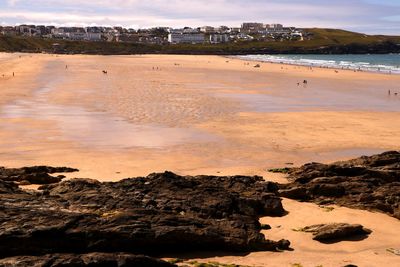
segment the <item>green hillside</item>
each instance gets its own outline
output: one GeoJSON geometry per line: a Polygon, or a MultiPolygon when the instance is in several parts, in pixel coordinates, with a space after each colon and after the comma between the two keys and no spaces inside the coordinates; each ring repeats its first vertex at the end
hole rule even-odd
{"type": "Polygon", "coordinates": [[[308,34],[306,38],[302,41],[245,41],[220,44],[196,44],[159,45],[124,43],[95,42],[58,40],[50,39],[0,36],[0,51],[7,52],[55,52],[53,44],[58,42],[59,48],[56,52],[61,53],[106,54],[137,54],[141,53],[168,54],[218,54],[222,55],[233,54],[278,53],[317,53],[321,54],[330,53],[400,53],[400,36],[369,35],[334,29],[322,29],[315,28],[311,29],[304,29],[308,34]]]}

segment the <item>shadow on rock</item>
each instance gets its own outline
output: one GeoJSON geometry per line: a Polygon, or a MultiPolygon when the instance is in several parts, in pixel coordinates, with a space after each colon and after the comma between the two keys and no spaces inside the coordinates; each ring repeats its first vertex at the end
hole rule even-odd
{"type": "Polygon", "coordinates": [[[289,171],[289,178],[292,182],[288,184],[280,184],[279,196],[297,200],[313,202],[321,205],[334,204],[354,208],[384,212],[400,220],[400,152],[392,151],[368,157],[364,156],[357,159],[329,164],[311,163],[298,168],[294,168],[289,171]]]}
{"type": "Polygon", "coordinates": [[[169,253],[212,251],[248,252],[262,250],[278,251],[289,248],[290,242],[286,240],[274,241],[266,239],[262,233],[259,218],[263,216],[281,216],[285,214],[278,192],[277,184],[265,181],[259,176],[180,176],[170,172],[164,172],[142,177],[127,179],[116,182],[103,183],[88,179],[75,179],[55,184],[41,186],[39,192],[28,192],[21,190],[12,183],[0,180],[0,256],[5,257],[21,255],[39,255],[59,253],[79,253],[100,252],[117,253],[121,252],[137,254],[155,255],[169,253]]]}

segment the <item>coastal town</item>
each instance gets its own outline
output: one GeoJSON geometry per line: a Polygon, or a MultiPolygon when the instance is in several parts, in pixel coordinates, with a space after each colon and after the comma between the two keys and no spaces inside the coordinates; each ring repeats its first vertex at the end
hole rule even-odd
{"type": "Polygon", "coordinates": [[[206,43],[213,44],[244,41],[266,41],[303,40],[310,37],[304,30],[293,27],[286,27],[281,24],[268,24],[253,22],[245,22],[239,27],[218,26],[220,27],[205,26],[193,28],[189,27],[180,28],[160,27],[145,29],[137,29],[118,27],[104,27],[100,26],[80,27],[61,27],[37,25],[0,26],[0,35],[7,36],[15,36],[57,39],[80,41],[88,41],[97,42],[101,41],[112,42],[138,43],[159,44],[178,44],[182,43],[191,44],[201,44],[206,43]]]}

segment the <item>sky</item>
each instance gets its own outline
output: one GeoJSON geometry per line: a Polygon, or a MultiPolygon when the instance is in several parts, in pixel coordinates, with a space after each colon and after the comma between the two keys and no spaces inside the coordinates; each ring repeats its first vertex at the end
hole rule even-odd
{"type": "Polygon", "coordinates": [[[242,22],[280,23],[287,26],[337,28],[372,34],[387,34],[400,35],[400,0],[261,0],[0,0],[0,25],[33,24],[39,24],[61,26],[88,26],[92,25],[115,26],[122,26],[137,29],[158,26],[181,27],[187,26],[194,27],[209,25],[214,26],[226,25],[239,27],[242,22]]]}

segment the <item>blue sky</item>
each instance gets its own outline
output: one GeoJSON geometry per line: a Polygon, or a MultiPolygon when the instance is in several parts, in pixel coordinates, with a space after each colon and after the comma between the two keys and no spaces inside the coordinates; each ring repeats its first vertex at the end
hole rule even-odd
{"type": "Polygon", "coordinates": [[[400,35],[400,0],[333,0],[329,1],[317,0],[110,0],[0,0],[0,24],[12,25],[26,23],[61,25],[119,25],[127,27],[138,28],[157,26],[170,26],[175,27],[208,25],[215,26],[223,25],[238,26],[243,22],[254,21],[268,23],[281,23],[288,26],[309,27],[320,27],[339,28],[374,34],[378,33],[400,35]]]}

